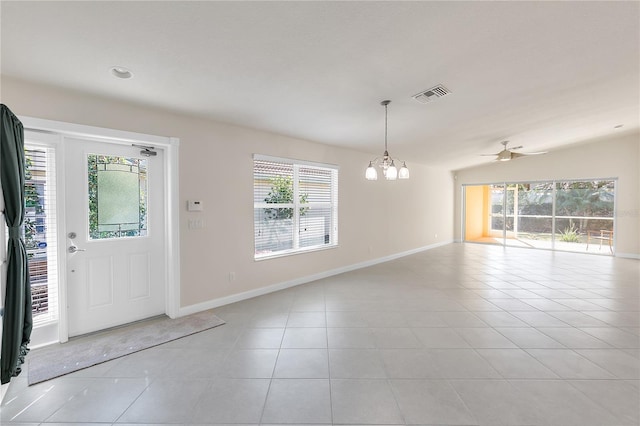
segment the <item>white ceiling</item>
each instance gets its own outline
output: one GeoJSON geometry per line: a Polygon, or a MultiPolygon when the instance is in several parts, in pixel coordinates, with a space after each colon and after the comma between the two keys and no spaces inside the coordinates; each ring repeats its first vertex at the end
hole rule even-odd
{"type": "Polygon", "coordinates": [[[1,1],[1,74],[204,117],[380,155],[384,145],[384,110],[378,102],[389,98],[389,152],[407,161],[454,169],[492,161],[478,154],[498,152],[504,139],[525,147],[523,151],[547,150],[617,132],[638,131],[640,117],[640,19],[639,2],[215,2],[171,1],[167,2],[25,2],[1,1]],[[453,93],[427,105],[417,103],[410,96],[441,83],[453,93]],[[135,76],[129,80],[116,79],[108,72],[114,64],[130,68],[135,76]]]}

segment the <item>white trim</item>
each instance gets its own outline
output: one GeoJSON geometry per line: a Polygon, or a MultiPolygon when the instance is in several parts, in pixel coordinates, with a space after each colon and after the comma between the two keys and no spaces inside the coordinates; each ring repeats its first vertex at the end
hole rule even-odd
{"type": "Polygon", "coordinates": [[[556,178],[542,179],[520,180],[511,180],[507,182],[503,182],[491,181],[483,183],[462,183],[461,186],[483,186],[488,185],[521,184],[528,183],[567,182],[591,182],[595,180],[618,180],[618,177],[597,177],[592,178],[556,178]]]}
{"type": "Polygon", "coordinates": [[[180,308],[178,317],[184,316],[241,301],[299,285],[336,275],[371,266],[428,250],[447,245],[454,241],[451,240],[441,242],[394,254],[387,256],[366,261],[306,276],[256,289],[223,297],[192,305],[180,308]]]}
{"type": "Polygon", "coordinates": [[[613,219],[612,217],[613,223],[613,235],[610,237],[613,238],[613,245],[610,241],[610,246],[611,254],[615,256],[617,251],[617,245],[619,237],[618,230],[618,220],[615,219],[618,217],[618,205],[619,201],[618,190],[618,178],[613,179],[614,185],[614,206],[613,219]]]}
{"type": "MultiPolygon", "coordinates": [[[[459,205],[461,206],[460,225],[460,235],[461,239],[459,240],[464,240],[466,237],[466,210],[467,206],[466,205],[466,189],[464,183],[460,187],[460,201],[459,205]]],[[[459,242],[461,241],[456,241],[454,238],[454,242],[459,242]]],[[[454,196],[455,198],[455,193],[454,196]]],[[[455,211],[454,214],[455,216],[455,211]]]]}
{"type": "MultiPolygon", "coordinates": [[[[165,186],[165,273],[166,277],[165,312],[170,318],[176,318],[180,309],[180,252],[179,201],[179,188],[178,184],[179,170],[178,154],[180,142],[178,138],[158,136],[91,126],[49,120],[30,117],[18,117],[26,130],[51,133],[59,135],[59,144],[56,148],[57,152],[58,181],[60,185],[57,190],[61,200],[65,199],[64,185],[65,181],[63,162],[65,157],[63,137],[77,137],[102,142],[121,144],[143,143],[164,150],[165,186]]],[[[68,324],[66,306],[67,302],[66,275],[66,254],[64,244],[59,243],[66,240],[66,224],[63,203],[58,203],[59,279],[59,342],[66,342],[68,338],[68,324]]]]}
{"type": "Polygon", "coordinates": [[[324,245],[319,245],[307,247],[300,249],[295,249],[285,250],[279,251],[274,254],[270,254],[259,256],[254,256],[254,262],[260,262],[265,260],[274,259],[281,257],[295,256],[296,255],[314,252],[326,250],[330,250],[339,248],[338,244],[331,245],[327,244],[322,244],[324,245]]]}
{"type": "Polygon", "coordinates": [[[59,339],[60,343],[64,343],[68,341],[68,329],[67,292],[67,274],[66,261],[67,257],[66,248],[66,234],[66,212],[64,200],[66,200],[66,171],[64,165],[66,150],[61,136],[58,136],[58,141],[56,144],[56,175],[57,183],[56,192],[59,197],[60,202],[57,203],[57,209],[56,214],[58,238],[58,302],[59,314],[58,319],[59,323],[58,327],[59,339]]]}
{"type": "Polygon", "coordinates": [[[35,349],[53,344],[59,343],[60,332],[59,328],[60,320],[44,324],[43,324],[33,328],[31,336],[31,341],[36,342],[36,344],[30,344],[29,347],[31,350],[35,349]]]}
{"type": "Polygon", "coordinates": [[[166,252],[167,277],[169,283],[173,283],[173,285],[167,285],[166,302],[166,314],[171,318],[175,318],[179,316],[180,304],[180,278],[181,274],[180,263],[180,238],[179,215],[180,210],[179,195],[179,138],[172,137],[170,140],[170,146],[166,149],[165,158],[166,165],[165,182],[165,203],[166,207],[165,216],[165,221],[167,228],[165,231],[165,240],[167,245],[166,252]]]}
{"type": "Polygon", "coordinates": [[[632,259],[640,260],[640,254],[630,253],[615,253],[614,256],[615,257],[621,258],[632,259]]]}
{"type": "Polygon", "coordinates": [[[326,163],[314,162],[302,160],[280,157],[271,156],[253,153],[253,160],[264,161],[281,163],[290,164],[294,164],[313,167],[327,168],[332,169],[339,170],[339,166],[334,164],[326,163]]]}
{"type": "Polygon", "coordinates": [[[92,126],[83,125],[29,117],[24,117],[20,116],[19,118],[26,130],[46,131],[60,134],[67,136],[79,137],[99,141],[126,143],[134,143],[143,141],[148,144],[152,144],[165,147],[175,143],[179,144],[179,139],[160,136],[150,135],[139,133],[92,126]]]}

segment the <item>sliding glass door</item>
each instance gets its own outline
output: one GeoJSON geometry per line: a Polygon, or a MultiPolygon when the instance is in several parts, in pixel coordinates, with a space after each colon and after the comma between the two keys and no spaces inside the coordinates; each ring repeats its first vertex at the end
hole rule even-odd
{"type": "Polygon", "coordinates": [[[552,248],[553,238],[553,184],[548,182],[507,184],[506,203],[507,209],[506,236],[505,245],[544,248],[552,248]]]}
{"type": "Polygon", "coordinates": [[[614,254],[614,220],[615,180],[594,180],[592,181],[565,181],[557,182],[555,198],[557,248],[562,250],[577,251],[585,251],[606,254],[614,254]]]}
{"type": "Polygon", "coordinates": [[[524,182],[464,186],[464,241],[512,246],[607,254],[613,254],[615,245],[614,226],[615,180],[611,179],[597,180],[524,182]]]}

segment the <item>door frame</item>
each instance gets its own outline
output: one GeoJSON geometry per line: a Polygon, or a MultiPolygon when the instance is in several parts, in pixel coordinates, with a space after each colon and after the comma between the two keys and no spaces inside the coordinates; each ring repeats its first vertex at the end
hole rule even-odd
{"type": "MultiPolygon", "coordinates": [[[[56,144],[57,192],[60,199],[65,199],[65,183],[64,163],[65,137],[83,138],[105,143],[124,145],[138,144],[151,146],[164,151],[164,211],[165,221],[164,225],[165,265],[165,314],[171,318],[180,317],[180,237],[179,214],[179,138],[167,137],[110,129],[29,117],[19,117],[23,124],[25,130],[52,133],[60,136],[56,144]]],[[[58,342],[64,342],[68,340],[67,293],[66,274],[67,267],[66,250],[62,245],[66,240],[67,234],[64,203],[58,203],[57,227],[60,257],[58,266],[59,280],[59,303],[58,342]]]]}

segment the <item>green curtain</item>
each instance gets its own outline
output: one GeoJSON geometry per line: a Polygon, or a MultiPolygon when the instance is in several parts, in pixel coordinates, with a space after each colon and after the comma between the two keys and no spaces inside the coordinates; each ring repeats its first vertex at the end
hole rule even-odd
{"type": "Polygon", "coordinates": [[[1,383],[5,384],[20,373],[28,348],[32,327],[31,293],[26,252],[21,230],[24,219],[25,198],[24,193],[25,173],[24,132],[22,123],[4,104],[0,104],[0,160],[1,182],[5,208],[5,217],[9,232],[7,251],[7,276],[3,315],[2,344],[0,358],[1,383]]]}

